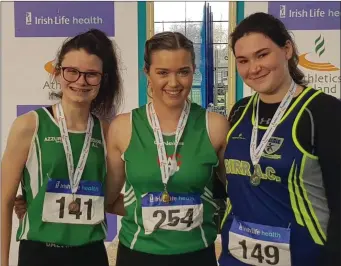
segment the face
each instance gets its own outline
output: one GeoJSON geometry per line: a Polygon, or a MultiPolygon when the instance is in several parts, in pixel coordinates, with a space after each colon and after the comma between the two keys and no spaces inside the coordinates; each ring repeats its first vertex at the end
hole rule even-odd
{"type": "Polygon", "coordinates": [[[63,61],[61,63],[61,70],[57,77],[61,85],[62,92],[64,97],[73,102],[82,103],[91,103],[92,100],[95,99],[98,94],[100,86],[100,82],[102,77],[102,62],[100,58],[95,55],[88,54],[85,50],[81,49],[82,50],[73,50],[65,54],[63,61]],[[82,74],[79,72],[87,72],[82,74]]]}
{"type": "Polygon", "coordinates": [[[293,51],[291,43],[288,41],[284,48],[278,46],[268,37],[260,33],[251,33],[244,36],[237,41],[235,45],[235,52],[237,69],[244,82],[251,88],[259,93],[270,93],[278,89],[285,81],[290,76],[288,68],[288,61],[292,56],[293,51]]]}
{"type": "Polygon", "coordinates": [[[152,97],[154,101],[156,100],[169,107],[175,107],[182,106],[186,100],[191,90],[193,79],[193,75],[195,68],[192,63],[192,57],[190,52],[184,49],[180,49],[176,50],[162,50],[154,52],[151,57],[151,61],[150,70],[147,74],[148,79],[152,92],[152,97]]]}

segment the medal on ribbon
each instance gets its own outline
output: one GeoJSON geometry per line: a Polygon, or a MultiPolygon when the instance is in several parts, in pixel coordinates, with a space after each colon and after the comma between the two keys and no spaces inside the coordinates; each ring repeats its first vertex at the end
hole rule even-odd
{"type": "MultiPolygon", "coordinates": [[[[87,125],[86,134],[81,153],[76,169],[74,171],[74,165],[72,155],[72,150],[70,142],[67,128],[66,121],[61,103],[56,105],[57,114],[58,118],[57,118],[61,135],[61,139],[63,144],[64,150],[66,157],[69,178],[72,194],[74,199],[74,196],[77,191],[82,175],[89,152],[90,148],[92,132],[94,123],[91,113],[89,116],[87,125]]],[[[68,207],[70,213],[74,214],[78,214],[80,211],[80,205],[77,201],[73,200],[68,207]]]]}
{"type": "Polygon", "coordinates": [[[258,125],[259,115],[259,100],[260,102],[259,95],[255,96],[258,97],[257,101],[257,105],[255,115],[255,121],[253,126],[250,144],[250,155],[254,168],[254,172],[250,178],[250,183],[255,186],[258,186],[261,182],[261,176],[256,173],[255,169],[258,164],[264,150],[269,141],[283,116],[289,106],[290,103],[295,94],[297,86],[293,80],[290,87],[290,88],[281,102],[274,115],[271,121],[269,126],[263,136],[257,148],[258,125]]]}
{"type": "Polygon", "coordinates": [[[170,196],[167,190],[167,185],[170,177],[174,175],[177,169],[176,153],[177,149],[179,143],[185,127],[186,125],[190,110],[190,102],[186,101],[179,120],[178,123],[175,138],[174,152],[172,158],[170,165],[168,164],[168,160],[164,143],[162,133],[158,119],[152,102],[147,107],[147,116],[151,122],[156,143],[156,144],[160,166],[162,181],[164,185],[164,191],[162,194],[162,201],[165,203],[169,203],[171,200],[170,196]]]}

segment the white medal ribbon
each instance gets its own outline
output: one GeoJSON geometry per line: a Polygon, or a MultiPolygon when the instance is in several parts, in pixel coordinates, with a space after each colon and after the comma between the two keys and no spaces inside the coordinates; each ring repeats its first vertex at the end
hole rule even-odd
{"type": "Polygon", "coordinates": [[[253,166],[257,165],[266,146],[269,140],[272,136],[280,121],[283,116],[296,92],[297,86],[293,80],[291,86],[277,109],[275,114],[272,119],[270,124],[262,138],[260,143],[257,148],[258,121],[259,109],[259,96],[258,96],[256,112],[254,125],[252,131],[250,146],[250,154],[253,166]]]}
{"type": "Polygon", "coordinates": [[[147,114],[151,122],[156,142],[161,171],[162,181],[166,189],[166,187],[170,177],[175,174],[177,168],[176,155],[177,147],[179,143],[185,127],[186,125],[190,110],[190,104],[186,101],[179,120],[176,131],[174,151],[170,168],[168,168],[168,161],[164,142],[162,133],[159,122],[154,107],[152,103],[150,103],[147,114]]]}
{"type": "Polygon", "coordinates": [[[56,105],[57,109],[57,117],[62,141],[67,162],[68,172],[70,183],[72,194],[76,193],[81,179],[84,168],[89,152],[91,142],[92,132],[94,123],[91,113],[89,116],[87,125],[86,134],[83,146],[76,170],[74,170],[74,166],[73,159],[72,150],[69,138],[66,122],[63,110],[61,103],[56,105]]]}

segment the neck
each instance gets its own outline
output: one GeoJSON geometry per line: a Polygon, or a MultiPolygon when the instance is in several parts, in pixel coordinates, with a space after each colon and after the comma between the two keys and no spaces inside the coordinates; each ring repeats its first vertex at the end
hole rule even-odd
{"type": "MultiPolygon", "coordinates": [[[[288,91],[291,87],[292,81],[291,77],[289,76],[279,87],[272,91],[267,93],[260,93],[259,96],[261,101],[265,103],[278,103],[282,101],[288,91]]],[[[298,95],[303,89],[301,86],[295,85],[299,87],[297,87],[294,97],[298,95]]]]}
{"type": "Polygon", "coordinates": [[[62,106],[64,114],[66,121],[67,127],[69,130],[82,131],[86,130],[90,111],[90,104],[76,103],[70,103],[63,97],[61,101],[62,106]]]}
{"type": "Polygon", "coordinates": [[[183,105],[171,108],[157,101],[153,101],[153,105],[159,121],[161,129],[163,133],[171,133],[175,132],[182,112],[185,102],[183,105]]]}

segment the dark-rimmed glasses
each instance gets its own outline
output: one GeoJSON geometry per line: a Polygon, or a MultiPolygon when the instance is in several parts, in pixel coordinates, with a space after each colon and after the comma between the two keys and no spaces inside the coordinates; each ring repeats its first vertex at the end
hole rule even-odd
{"type": "Polygon", "coordinates": [[[84,75],[84,78],[87,84],[91,86],[96,86],[100,84],[103,76],[103,74],[98,72],[83,72],[78,70],[78,69],[70,67],[61,67],[62,76],[66,81],[71,82],[75,82],[82,76],[80,75],[84,75]]]}

